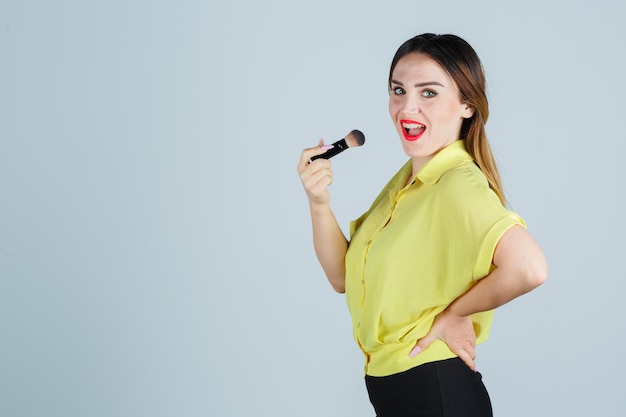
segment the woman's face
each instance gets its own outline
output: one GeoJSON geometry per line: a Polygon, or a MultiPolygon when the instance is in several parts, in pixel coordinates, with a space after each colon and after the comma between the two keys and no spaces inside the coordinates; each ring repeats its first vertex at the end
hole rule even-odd
{"type": "Polygon", "coordinates": [[[444,147],[459,139],[460,131],[463,119],[473,116],[473,108],[461,101],[457,86],[441,66],[429,56],[418,53],[410,53],[399,60],[393,71],[389,103],[389,112],[401,140],[405,153],[413,159],[413,174],[444,147]]]}

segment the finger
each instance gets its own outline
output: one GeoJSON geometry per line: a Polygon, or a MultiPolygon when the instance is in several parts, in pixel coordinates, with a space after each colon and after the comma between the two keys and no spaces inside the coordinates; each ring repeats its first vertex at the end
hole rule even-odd
{"type": "MultiPolygon", "coordinates": [[[[301,173],[308,165],[311,157],[317,154],[325,152],[321,150],[323,145],[319,145],[314,147],[304,149],[301,154],[298,163],[297,170],[301,173]]],[[[322,140],[319,141],[322,142],[322,140]]]]}
{"type": "Polygon", "coordinates": [[[475,359],[477,355],[476,354],[475,346],[473,343],[469,343],[465,350],[467,351],[472,360],[476,360],[475,359]]]}
{"type": "Polygon", "coordinates": [[[305,189],[309,196],[318,196],[327,191],[328,186],[333,182],[333,171],[327,168],[317,169],[317,167],[313,167],[306,171],[302,176],[302,182],[305,189]]]}
{"type": "Polygon", "coordinates": [[[316,159],[315,164],[311,164],[311,166],[307,166],[301,174],[302,181],[307,182],[311,181],[316,182],[322,178],[326,176],[333,176],[333,171],[332,171],[330,162],[326,160],[323,160],[319,162],[316,159]]]}
{"type": "Polygon", "coordinates": [[[323,154],[327,153],[326,152],[334,147],[334,145],[323,145],[318,148],[316,148],[316,152],[310,156],[309,160],[307,162],[308,164],[312,163],[315,159],[320,159],[320,158],[316,158],[317,156],[321,156],[321,160],[322,159],[329,159],[327,155],[326,158],[323,154]]]}
{"type": "Polygon", "coordinates": [[[471,354],[464,350],[462,350],[458,352],[455,352],[460,359],[473,371],[476,371],[476,366],[471,354]]]}
{"type": "Polygon", "coordinates": [[[300,177],[303,184],[307,189],[313,187],[317,183],[324,177],[329,177],[332,179],[333,175],[333,171],[331,169],[331,165],[329,161],[324,160],[317,163],[316,159],[316,163],[307,165],[304,169],[300,174],[300,177]]]}
{"type": "Polygon", "coordinates": [[[307,148],[302,151],[300,159],[298,165],[298,171],[302,172],[310,162],[310,159],[314,156],[322,154],[328,150],[333,145],[324,145],[323,139],[319,140],[317,147],[307,148]]]}
{"type": "Polygon", "coordinates": [[[410,358],[412,358],[430,346],[430,344],[434,341],[431,337],[429,333],[426,336],[418,341],[415,346],[411,351],[409,355],[410,358]]]}
{"type": "Polygon", "coordinates": [[[466,352],[471,359],[475,359],[476,355],[475,342],[471,339],[461,339],[461,340],[451,343],[446,342],[450,350],[457,355],[461,352],[466,352]]]}
{"type": "Polygon", "coordinates": [[[332,171],[329,169],[321,169],[311,174],[305,182],[305,188],[312,190],[320,188],[326,189],[325,188],[332,183],[333,175],[332,171]]]}

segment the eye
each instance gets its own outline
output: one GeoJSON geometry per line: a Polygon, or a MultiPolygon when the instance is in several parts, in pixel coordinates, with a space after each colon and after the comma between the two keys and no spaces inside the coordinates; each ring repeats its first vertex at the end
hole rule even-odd
{"type": "Polygon", "coordinates": [[[420,94],[424,97],[429,98],[435,97],[437,94],[435,91],[431,90],[425,90],[420,94]]]}
{"type": "Polygon", "coordinates": [[[405,94],[405,90],[401,87],[397,86],[395,87],[391,87],[390,90],[390,94],[392,93],[395,95],[401,95],[405,94]]]}

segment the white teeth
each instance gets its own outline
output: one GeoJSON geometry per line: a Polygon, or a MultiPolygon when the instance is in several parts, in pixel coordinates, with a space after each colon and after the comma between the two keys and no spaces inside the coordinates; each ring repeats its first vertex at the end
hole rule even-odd
{"type": "Polygon", "coordinates": [[[406,129],[421,128],[425,127],[424,125],[416,123],[403,123],[402,126],[406,129]]]}

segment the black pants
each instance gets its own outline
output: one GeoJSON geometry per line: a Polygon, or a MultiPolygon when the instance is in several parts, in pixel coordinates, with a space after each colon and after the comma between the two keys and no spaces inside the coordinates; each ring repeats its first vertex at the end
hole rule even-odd
{"type": "Polygon", "coordinates": [[[380,377],[366,376],[365,380],[370,400],[376,412],[378,417],[493,417],[491,403],[480,373],[473,371],[458,358],[454,358],[421,365],[404,372],[388,376],[380,377]]]}

